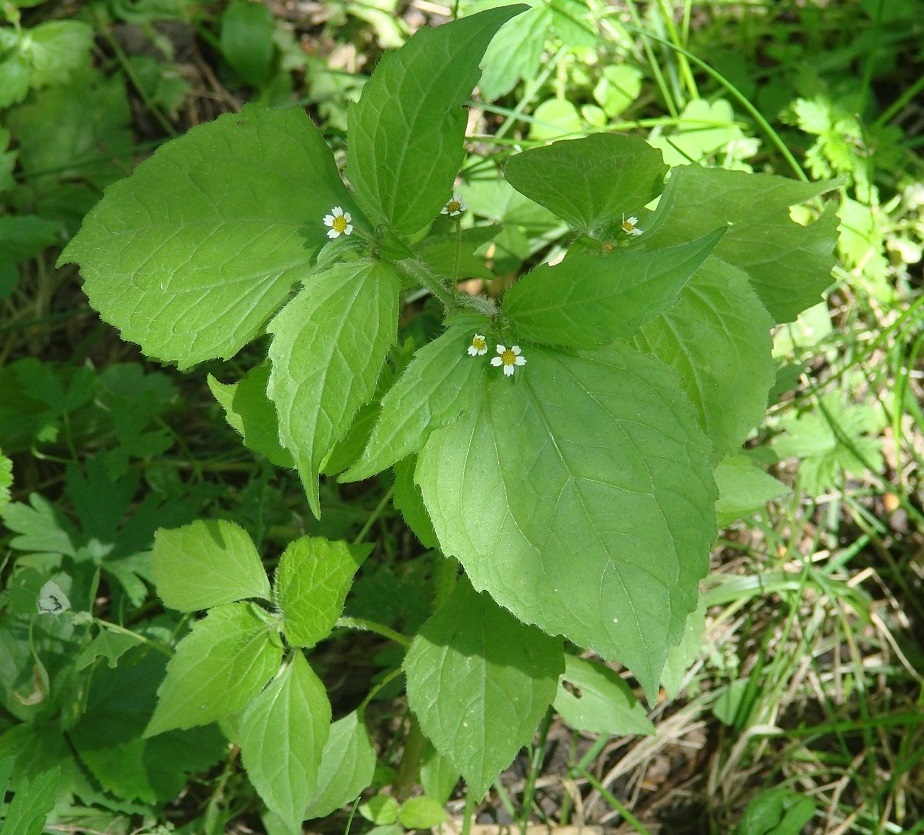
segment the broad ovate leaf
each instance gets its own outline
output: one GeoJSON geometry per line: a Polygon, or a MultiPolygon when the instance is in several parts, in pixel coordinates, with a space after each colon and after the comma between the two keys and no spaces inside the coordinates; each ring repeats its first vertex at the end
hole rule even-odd
{"type": "Polygon", "coordinates": [[[467,351],[479,329],[483,332],[490,323],[485,320],[479,323],[466,321],[449,327],[446,332],[417,351],[407,368],[382,400],[381,412],[368,443],[358,462],[341,476],[341,481],[361,480],[383,470],[420,449],[428,432],[452,420],[469,405],[477,389],[477,383],[485,369],[485,363],[467,351]]]}
{"type": "Polygon", "coordinates": [[[526,364],[510,379],[498,373],[487,382],[479,402],[454,422],[432,433],[421,452],[416,475],[443,551],[459,559],[476,589],[484,590],[519,618],[630,667],[650,697],[654,696],[668,649],[680,639],[686,618],[697,602],[697,583],[707,572],[709,547],[715,534],[715,487],[709,462],[710,448],[674,371],[618,342],[600,350],[567,354],[536,346],[523,346],[526,364]]]}
{"type": "Polygon", "coordinates": [[[558,677],[564,668],[561,641],[519,621],[485,594],[475,592],[468,581],[462,576],[446,603],[422,626],[405,659],[408,702],[433,746],[459,770],[476,796],[481,797],[502,770],[509,765],[520,748],[530,742],[538,724],[555,695],[558,677]]]}
{"type": "Polygon", "coordinates": [[[830,208],[809,226],[801,226],[790,219],[789,208],[830,191],[837,183],[805,183],[776,176],[687,165],[673,169],[655,214],[644,233],[643,242],[649,249],[677,245],[724,225],[729,228],[715,250],[715,256],[745,271],[760,300],[778,323],[791,321],[803,310],[818,302],[822,292],[831,284],[837,219],[830,208]]]}
{"type": "Polygon", "coordinates": [[[152,556],[152,571],[158,594],[166,606],[185,612],[200,610],[249,598],[270,599],[270,587],[268,578],[252,540],[242,528],[226,520],[198,521],[173,530],[160,529],[155,534],[152,556]]]}
{"type": "Polygon", "coordinates": [[[715,472],[716,481],[719,488],[719,498],[716,503],[717,519],[720,527],[724,527],[737,520],[761,510],[767,503],[791,492],[791,488],[768,473],[754,460],[743,454],[738,454],[726,458],[720,462],[715,472]]]}
{"type": "Polygon", "coordinates": [[[342,612],[346,596],[351,586],[354,575],[371,550],[370,546],[349,545],[343,542],[305,536],[291,542],[282,554],[275,577],[275,598],[283,616],[283,633],[290,644],[302,647],[311,647],[328,636],[342,612]]]}
{"type": "Polygon", "coordinates": [[[293,454],[313,512],[319,516],[318,475],[324,461],[339,440],[344,437],[357,410],[371,398],[388,349],[396,339],[400,280],[393,267],[381,261],[343,261],[312,275],[305,286],[268,326],[274,338],[268,353],[272,366],[267,393],[277,409],[281,444],[293,454]]]}
{"type": "Polygon", "coordinates": [[[300,652],[296,652],[288,665],[272,683],[255,698],[242,717],[240,729],[241,756],[250,780],[268,807],[295,830],[305,816],[305,809],[315,791],[322,754],[330,729],[331,709],[325,688],[300,652]]]}
{"type": "Polygon", "coordinates": [[[720,229],[699,240],[683,245],[653,252],[637,250],[606,255],[578,253],[553,266],[541,265],[515,284],[505,295],[503,308],[519,338],[528,341],[579,348],[591,348],[631,336],[642,324],[669,309],[677,300],[681,289],[714,248],[724,232],[720,229]]]}
{"type": "Polygon", "coordinates": [[[212,609],[204,619],[195,623],[190,632],[177,646],[175,654],[168,664],[166,677],[158,690],[158,704],[143,736],[150,737],[168,730],[188,728],[219,720],[239,711],[249,704],[278,669],[282,656],[282,648],[276,630],[252,604],[234,603],[212,609]]]}
{"type": "Polygon", "coordinates": [[[271,110],[249,104],[238,114],[227,114],[161,147],[127,178],[110,187],[61,256],[61,262],[79,263],[90,302],[106,321],[119,328],[124,338],[138,343],[148,355],[186,367],[207,359],[231,356],[263,330],[266,323],[308,271],[314,256],[326,239],[323,217],[335,205],[349,207],[349,200],[330,151],[317,129],[301,109],[271,110]]]}
{"type": "Polygon", "coordinates": [[[675,305],[644,324],[631,340],[635,347],[672,367],[680,376],[684,391],[697,409],[701,425],[712,444],[716,461],[738,449],[751,431],[764,417],[770,389],[774,383],[776,374],[771,354],[771,331],[773,320],[751,286],[746,273],[714,257],[709,257],[683,288],[675,305]]]}
{"type": "MultiPolygon", "coordinates": [[[[663,162],[661,153],[637,137],[607,133],[599,133],[581,139],[557,141],[549,145],[527,150],[510,158],[505,165],[505,177],[510,184],[524,195],[547,208],[581,232],[590,234],[636,213],[661,193],[668,168],[663,162]]],[[[706,229],[687,238],[698,237],[711,230],[706,229]]]]}
{"type": "Polygon", "coordinates": [[[363,89],[360,101],[349,110],[347,172],[358,203],[373,223],[388,225],[401,236],[415,233],[431,222],[451,195],[453,182],[463,161],[467,115],[463,108],[481,74],[478,66],[491,39],[502,24],[527,8],[523,4],[492,9],[433,29],[421,28],[398,52],[384,56],[363,89]]]}

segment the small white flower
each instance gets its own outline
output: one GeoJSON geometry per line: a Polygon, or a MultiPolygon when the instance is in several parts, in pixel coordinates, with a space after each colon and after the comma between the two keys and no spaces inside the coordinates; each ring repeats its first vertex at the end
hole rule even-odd
{"type": "Polygon", "coordinates": [[[516,366],[521,366],[525,365],[527,361],[521,354],[520,346],[514,345],[508,348],[503,345],[498,344],[496,348],[498,356],[491,358],[491,365],[497,367],[503,366],[503,372],[505,376],[513,376],[516,366]]]}
{"type": "Polygon", "coordinates": [[[487,343],[484,335],[479,334],[475,334],[472,339],[471,343],[466,350],[471,357],[483,355],[487,353],[487,343]]]}
{"type": "Polygon", "coordinates": [[[459,194],[454,192],[451,199],[445,204],[440,213],[452,217],[458,217],[467,209],[467,205],[459,194]]]}
{"type": "Polygon", "coordinates": [[[621,226],[624,232],[628,235],[634,237],[643,234],[643,231],[637,227],[638,219],[636,216],[631,216],[627,218],[623,215],[621,226]]]}
{"type": "Polygon", "coordinates": [[[340,206],[335,206],[332,210],[331,214],[326,215],[323,220],[325,226],[330,227],[327,235],[331,240],[343,235],[349,236],[353,231],[351,214],[343,210],[340,206]]]}

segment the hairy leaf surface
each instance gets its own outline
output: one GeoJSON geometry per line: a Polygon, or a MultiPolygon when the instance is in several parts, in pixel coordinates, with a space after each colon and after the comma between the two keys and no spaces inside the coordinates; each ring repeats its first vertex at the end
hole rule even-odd
{"type": "Polygon", "coordinates": [[[679,640],[687,614],[696,606],[698,581],[706,574],[708,549],[715,534],[714,507],[716,491],[709,463],[709,446],[675,374],[663,364],[617,343],[604,349],[570,355],[536,347],[523,348],[527,363],[512,380],[497,375],[487,384],[480,402],[454,423],[433,432],[420,454],[417,477],[444,553],[458,557],[476,589],[484,589],[519,618],[629,666],[651,697],[655,691],[668,648],[679,640]]]}
{"type": "Polygon", "coordinates": [[[276,601],[283,614],[283,632],[288,642],[294,646],[310,647],[327,637],[342,613],[345,599],[357,570],[371,550],[371,546],[353,546],[341,541],[332,541],[319,537],[301,537],[288,545],[280,559],[275,578],[275,591],[276,601]]]}
{"type": "Polygon", "coordinates": [[[657,210],[644,235],[644,242],[647,248],[676,245],[702,235],[726,223],[729,229],[716,248],[715,256],[745,271],[762,302],[778,323],[791,321],[803,310],[818,302],[822,291],[830,285],[837,220],[830,209],[811,225],[803,227],[790,220],[789,207],[809,200],[835,187],[831,182],[806,183],[773,176],[689,165],[673,169],[657,210]]]}
{"type": "Polygon", "coordinates": [[[100,203],[86,216],[82,229],[63,252],[61,262],[78,262],[85,280],[84,291],[104,319],[120,329],[124,338],[138,343],[149,357],[177,361],[182,368],[213,357],[230,357],[261,332],[269,318],[286,299],[292,287],[307,274],[312,258],[327,238],[322,217],[335,205],[349,206],[349,198],[324,139],[302,110],[270,110],[249,104],[238,114],[227,114],[168,143],[135,169],[131,176],[111,186],[100,203]]]}
{"type": "Polygon", "coordinates": [[[403,236],[415,233],[431,222],[451,195],[453,181],[463,161],[466,114],[462,107],[481,75],[478,66],[490,40],[503,23],[528,7],[519,5],[493,9],[431,29],[422,27],[398,52],[383,56],[357,102],[349,110],[347,172],[359,204],[374,223],[386,223],[403,236]]]}
{"type": "Polygon", "coordinates": [[[174,530],[159,529],[155,534],[152,558],[154,579],[158,594],[167,606],[181,611],[192,612],[248,598],[270,599],[269,580],[249,535],[239,526],[224,520],[195,521],[195,522],[174,530]]]}
{"type": "Polygon", "coordinates": [[[520,340],[582,348],[591,348],[631,336],[643,323],[669,309],[677,300],[682,288],[715,247],[724,230],[717,230],[699,241],[654,252],[632,251],[603,256],[581,253],[572,256],[555,266],[541,265],[515,284],[505,295],[503,308],[520,340]]]}
{"type": "Polygon", "coordinates": [[[295,830],[301,822],[307,805],[315,789],[322,753],[330,731],[331,708],[324,686],[300,652],[296,652],[288,666],[252,703],[243,715],[240,730],[241,756],[249,777],[266,805],[295,830]]]}
{"type": "MultiPolygon", "coordinates": [[[[549,209],[579,231],[588,234],[636,213],[661,193],[668,168],[662,160],[661,153],[638,137],[602,133],[575,140],[562,140],[548,145],[526,150],[510,158],[505,167],[505,177],[510,184],[524,195],[549,209]]],[[[686,237],[685,241],[701,236],[710,230],[704,229],[697,234],[686,237]]]]}
{"type": "Polygon", "coordinates": [[[223,718],[244,708],[278,669],[283,654],[277,632],[258,615],[250,604],[236,603],[212,609],[204,619],[194,624],[190,633],[177,645],[175,654],[168,664],[166,677],[158,691],[158,704],[144,735],[148,737],[176,728],[188,728],[209,723],[223,718]]]}
{"type": "Polygon", "coordinates": [[[387,351],[396,339],[400,281],[392,266],[381,262],[341,262],[313,275],[302,290],[268,326],[274,337],[268,353],[272,364],[268,393],[277,408],[281,441],[294,457],[313,512],[319,517],[318,474],[327,455],[347,432],[357,409],[371,398],[387,351]]]}
{"type": "Polygon", "coordinates": [[[558,677],[565,667],[561,641],[519,621],[485,594],[476,593],[463,576],[444,605],[422,626],[405,659],[408,701],[424,732],[439,753],[448,758],[463,776],[477,797],[481,797],[505,766],[509,765],[519,749],[530,741],[538,724],[555,695],[558,677]]]}
{"type": "Polygon", "coordinates": [[[713,446],[716,461],[740,447],[753,427],[762,420],[766,410],[768,393],[775,380],[775,367],[771,354],[771,331],[773,320],[748,282],[746,273],[711,256],[684,287],[676,305],[644,324],[631,341],[639,350],[661,360],[679,373],[684,390],[699,413],[701,425],[713,446]]]}

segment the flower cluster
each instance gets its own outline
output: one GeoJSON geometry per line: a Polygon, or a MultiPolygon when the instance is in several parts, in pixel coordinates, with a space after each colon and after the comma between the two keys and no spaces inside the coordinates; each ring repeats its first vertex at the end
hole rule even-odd
{"type": "MultiPolygon", "coordinates": [[[[525,365],[527,361],[522,355],[520,347],[516,344],[509,347],[499,343],[496,347],[497,356],[491,358],[491,365],[495,367],[502,367],[505,376],[513,376],[516,367],[525,365]]],[[[468,354],[473,357],[485,355],[488,349],[485,335],[475,333],[467,350],[468,354]]]]}

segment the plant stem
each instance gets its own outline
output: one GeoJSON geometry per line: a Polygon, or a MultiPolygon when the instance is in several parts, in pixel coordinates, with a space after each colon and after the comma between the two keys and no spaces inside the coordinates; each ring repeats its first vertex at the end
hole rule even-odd
{"type": "Polygon", "coordinates": [[[364,631],[369,631],[387,638],[398,644],[406,649],[410,646],[410,640],[403,635],[388,627],[366,619],[345,616],[338,619],[335,624],[335,628],[354,629],[364,631]]]}
{"type": "Polygon", "coordinates": [[[421,732],[416,718],[412,716],[409,730],[397,776],[394,782],[394,791],[397,800],[402,801],[409,797],[414,786],[417,782],[422,757],[426,744],[426,739],[421,732]]]}
{"type": "Polygon", "coordinates": [[[531,815],[531,811],[536,789],[536,782],[542,767],[546,748],[546,742],[553,716],[553,711],[548,709],[539,730],[539,739],[537,745],[533,748],[531,756],[530,769],[522,800],[520,825],[521,833],[525,835],[531,815]]]}

